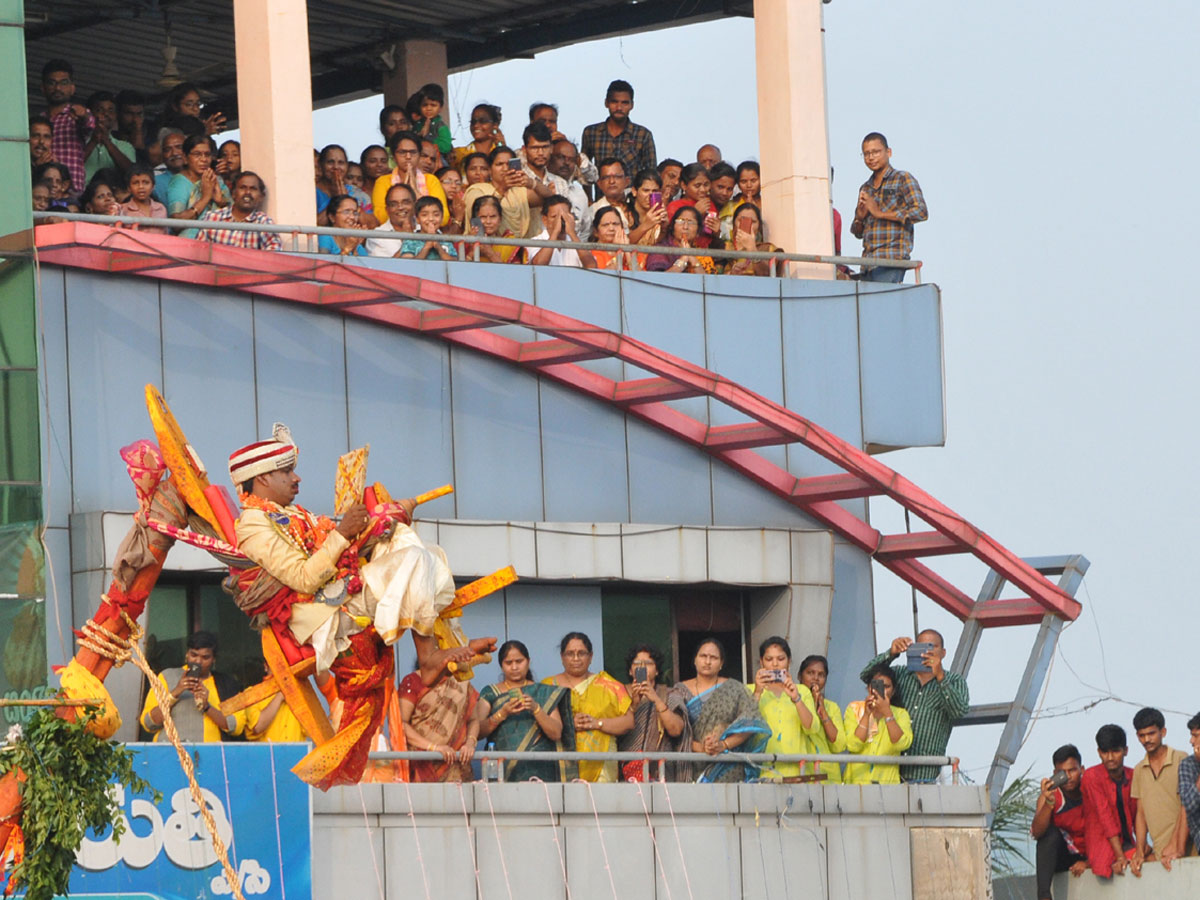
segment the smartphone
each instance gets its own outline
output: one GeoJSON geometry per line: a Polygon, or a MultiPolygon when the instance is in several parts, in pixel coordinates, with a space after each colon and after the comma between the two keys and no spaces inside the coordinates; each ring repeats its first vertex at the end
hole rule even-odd
{"type": "Polygon", "coordinates": [[[747,218],[738,219],[737,225],[739,232],[747,234],[753,234],[753,222],[747,218]]]}
{"type": "Polygon", "coordinates": [[[783,670],[774,669],[772,670],[768,670],[769,680],[776,682],[782,683],[786,681],[787,673],[783,670]]]}
{"type": "Polygon", "coordinates": [[[871,691],[872,691],[882,698],[884,697],[889,683],[884,679],[880,678],[876,678],[871,681],[869,686],[871,691]]]}
{"type": "Polygon", "coordinates": [[[510,171],[519,171],[522,169],[523,165],[522,161],[518,158],[514,157],[508,161],[508,167],[510,171]]]}
{"type": "Polygon", "coordinates": [[[661,205],[662,201],[662,193],[658,191],[650,193],[650,206],[652,207],[657,205],[661,205]]]}
{"type": "Polygon", "coordinates": [[[648,678],[647,667],[643,664],[635,667],[634,674],[634,681],[641,683],[647,682],[648,678]]]}
{"type": "Polygon", "coordinates": [[[933,643],[927,642],[921,643],[914,643],[909,646],[906,651],[906,664],[908,671],[927,673],[932,671],[930,667],[925,664],[922,657],[934,647],[933,643]]]}
{"type": "Polygon", "coordinates": [[[476,217],[470,220],[470,226],[474,234],[482,236],[483,234],[483,226],[480,218],[476,217]]]}
{"type": "Polygon", "coordinates": [[[185,676],[191,678],[198,678],[201,670],[199,665],[195,664],[188,664],[185,669],[185,676]]]}
{"type": "Polygon", "coordinates": [[[1066,771],[1059,769],[1053,773],[1050,779],[1051,786],[1055,788],[1062,788],[1067,782],[1068,776],[1066,771]]]}

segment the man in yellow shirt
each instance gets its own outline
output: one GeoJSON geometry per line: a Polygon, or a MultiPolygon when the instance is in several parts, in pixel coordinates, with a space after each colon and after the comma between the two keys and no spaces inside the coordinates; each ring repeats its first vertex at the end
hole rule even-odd
{"type": "MultiPolygon", "coordinates": [[[[185,668],[167,668],[156,676],[171,696],[171,714],[181,739],[186,742],[220,742],[225,734],[239,735],[245,727],[244,713],[225,716],[220,710],[221,696],[212,671],[217,651],[217,637],[210,632],[200,631],[188,636],[185,668]]],[[[141,717],[142,727],[158,741],[163,737],[164,717],[155,691],[149,686],[141,717]]]]}

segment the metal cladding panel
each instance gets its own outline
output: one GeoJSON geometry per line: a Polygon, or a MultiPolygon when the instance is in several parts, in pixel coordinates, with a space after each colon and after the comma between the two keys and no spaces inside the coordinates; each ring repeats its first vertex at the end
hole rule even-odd
{"type": "MultiPolygon", "coordinates": [[[[487,264],[449,265],[442,263],[447,273],[441,280],[453,285],[531,303],[534,295],[532,267],[513,264],[487,264]]],[[[513,325],[504,325],[491,329],[494,333],[522,341],[535,340],[536,336],[530,329],[513,325]]],[[[415,270],[409,270],[405,272],[420,277],[430,277],[415,270]]]]}
{"type": "MultiPolygon", "coordinates": [[[[223,292],[181,287],[162,281],[161,288],[164,375],[161,386],[164,396],[208,470],[211,483],[232,489],[227,466],[229,453],[258,439],[260,433],[254,391],[245,389],[255,381],[254,319],[252,307],[243,298],[223,292]]],[[[284,421],[291,422],[284,411],[284,421]]]]}
{"type": "Polygon", "coordinates": [[[866,444],[890,447],[915,446],[940,446],[945,442],[944,385],[940,291],[934,284],[909,287],[902,292],[862,292],[859,298],[859,333],[861,350],[863,438],[866,444]]]}
{"type": "Polygon", "coordinates": [[[732,898],[743,898],[740,835],[731,815],[723,815],[714,801],[712,812],[717,825],[681,825],[670,830],[660,829],[656,835],[660,866],[656,881],[656,897],[665,897],[681,885],[688,886],[687,895],[732,898]]]}
{"type": "MultiPolygon", "coordinates": [[[[625,333],[658,349],[702,366],[706,365],[707,356],[704,307],[703,278],[672,273],[645,273],[637,278],[626,280],[624,288],[625,333]]],[[[670,402],[671,406],[703,422],[707,420],[707,398],[697,397],[670,402]]],[[[624,377],[631,379],[646,377],[644,372],[630,371],[628,366],[624,377]]]]}
{"type": "MultiPolygon", "coordinates": [[[[524,900],[561,900],[567,896],[561,873],[562,867],[559,849],[563,840],[561,827],[551,828],[540,825],[510,825],[503,828],[476,829],[477,863],[481,883],[492,888],[483,897],[518,897],[524,900]],[[498,889],[500,885],[506,886],[504,894],[498,889]]],[[[411,880],[403,897],[414,896],[411,880]]],[[[463,861],[460,853],[457,863],[465,869],[471,860],[463,861]]]]}
{"type": "Polygon", "coordinates": [[[298,501],[314,511],[332,508],[337,457],[348,450],[344,326],[339,318],[314,314],[293,305],[254,301],[256,378],[259,434],[247,436],[245,443],[270,437],[273,422],[287,424],[301,452],[296,470],[305,478],[298,501]]]}
{"type": "Polygon", "coordinates": [[[714,461],[711,466],[712,476],[713,506],[712,510],[713,524],[724,526],[778,526],[824,528],[824,526],[807,517],[793,505],[754,484],[719,461],[714,461]]]}
{"type": "MultiPolygon", "coordinates": [[[[783,885],[785,897],[790,893],[786,886],[796,886],[796,896],[803,896],[807,900],[827,900],[829,893],[826,866],[826,829],[806,822],[802,826],[754,828],[742,828],[741,857],[743,897],[747,900],[765,900],[776,897],[779,886],[783,885]]],[[[777,792],[772,790],[773,797],[765,798],[771,805],[760,811],[774,820],[777,815],[790,813],[800,819],[807,809],[789,809],[791,796],[782,802],[777,792]]],[[[743,799],[742,812],[748,812],[743,799]]]]}
{"type": "MultiPolygon", "coordinates": [[[[656,870],[653,834],[645,825],[639,828],[602,828],[592,815],[586,815],[566,828],[566,867],[571,900],[611,900],[614,896],[620,898],[638,898],[650,895],[648,888],[654,881],[656,870]]],[[[627,798],[636,792],[636,788],[628,784],[617,787],[627,798]]],[[[594,794],[603,791],[607,784],[590,789],[594,794]]],[[[640,813],[643,808],[637,798],[631,798],[640,813]]]]}
{"type": "Polygon", "coordinates": [[[685,444],[630,416],[627,421],[630,491],[630,521],[640,523],[668,523],[690,525],[712,524],[712,502],[711,459],[700,450],[685,444]]]}
{"type": "MultiPolygon", "coordinates": [[[[449,348],[446,344],[359,321],[346,320],[346,359],[351,447],[371,444],[367,483],[382,482],[394,497],[412,496],[454,480],[449,348]]],[[[421,518],[453,518],[455,514],[455,494],[421,505],[421,518]]]]}
{"type": "Polygon", "coordinates": [[[863,666],[876,655],[875,642],[872,567],[871,558],[858,549],[841,542],[834,542],[834,595],[830,623],[830,637],[826,657],[841,662],[828,673],[828,694],[848,702],[861,696],[864,690],[859,674],[863,666]]]}
{"type": "Polygon", "coordinates": [[[452,354],[454,453],[458,517],[468,519],[543,520],[542,469],[537,380],[507,365],[474,353],[455,350],[452,354]]]}
{"type": "Polygon", "coordinates": [[[629,489],[626,453],[625,417],[621,411],[597,402],[550,381],[542,380],[540,388],[543,457],[542,476],[545,494],[545,519],[549,521],[568,521],[629,522],[629,489]]]}
{"type": "Polygon", "coordinates": [[[70,412],[73,511],[135,507],[136,500],[118,450],[135,439],[151,433],[143,405],[144,385],[160,383],[162,375],[159,286],[156,282],[68,271],[66,284],[68,325],[67,332],[68,366],[73,401],[70,412]]]}
{"type": "Polygon", "coordinates": [[[41,332],[41,348],[40,375],[45,398],[43,436],[41,441],[43,508],[46,522],[48,526],[66,527],[71,510],[71,431],[68,380],[67,318],[64,291],[64,271],[47,268],[41,271],[39,282],[39,308],[41,332]]]}
{"type": "MultiPolygon", "coordinates": [[[[826,288],[828,297],[785,296],[792,285],[786,285],[782,313],[784,360],[785,405],[852,444],[861,445],[861,421],[859,409],[859,373],[857,316],[853,292],[843,294],[836,288],[826,288]]],[[[838,473],[840,469],[808,449],[795,445],[788,448],[789,471],[799,475],[810,476],[838,473]]]]}
{"type": "MultiPolygon", "coordinates": [[[[534,301],[536,305],[567,315],[596,326],[618,332],[622,331],[622,299],[623,285],[629,283],[629,277],[610,272],[593,271],[581,277],[580,272],[559,267],[532,267],[535,273],[535,286],[534,301]]],[[[622,379],[622,363],[615,357],[582,361],[582,366],[614,380],[622,379]]]]}

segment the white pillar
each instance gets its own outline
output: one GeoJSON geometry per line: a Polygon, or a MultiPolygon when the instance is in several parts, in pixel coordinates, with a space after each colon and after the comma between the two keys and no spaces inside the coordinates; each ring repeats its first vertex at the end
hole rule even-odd
{"type": "MultiPolygon", "coordinates": [[[[762,171],[763,218],[769,225],[771,242],[789,252],[832,255],[833,245],[825,75],[822,0],[754,0],[760,162],[762,171]]],[[[792,263],[789,268],[793,277],[834,279],[833,265],[792,263]]]]}
{"type": "Polygon", "coordinates": [[[316,221],[313,156],[312,94],[306,0],[238,0],[233,4],[242,162],[243,168],[257,172],[268,185],[266,212],[279,223],[313,225],[316,221]]]}

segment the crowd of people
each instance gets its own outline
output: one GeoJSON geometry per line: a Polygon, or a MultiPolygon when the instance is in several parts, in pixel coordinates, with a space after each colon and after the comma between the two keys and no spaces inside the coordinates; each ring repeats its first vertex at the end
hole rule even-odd
{"type": "Polygon", "coordinates": [[[1132,726],[1146,756],[1133,767],[1125,765],[1129,745],[1124,728],[1114,723],[1101,726],[1095,738],[1099,763],[1084,769],[1081,751],[1071,743],[1058,748],[1052,756],[1054,773],[1042,781],[1030,831],[1036,842],[1037,900],[1051,899],[1051,883],[1055,873],[1068,871],[1077,877],[1090,870],[1102,879],[1130,872],[1139,878],[1146,863],[1158,861],[1168,872],[1177,858],[1197,855],[1200,842],[1200,712],[1187,721],[1192,754],[1167,746],[1165,717],[1160,710],[1146,706],[1133,715],[1132,726]]]}
{"type": "MultiPolygon", "coordinates": [[[[380,142],[364,147],[356,159],[337,143],[313,150],[317,224],[365,232],[360,236],[321,236],[318,250],[335,255],[453,259],[584,268],[759,275],[781,274],[784,265],[765,257],[728,257],[713,251],[778,254],[761,211],[761,171],[757,161],[727,162],[713,143],[700,147],[693,162],[658,156],[652,131],[630,120],[635,91],[627,81],[614,80],[605,93],[606,119],[586,127],[577,145],[559,130],[557,106],[543,101],[532,104],[519,135],[504,137],[501,108],[481,102],[470,113],[470,141],[458,146],[444,118],[445,92],[440,84],[425,84],[404,106],[386,105],[379,114],[380,142]],[[598,250],[562,244],[625,244],[630,249],[598,250]],[[545,247],[503,243],[504,238],[555,242],[545,247]],[[400,240],[373,236],[388,230],[414,236],[400,240]]],[[[41,83],[48,109],[29,120],[34,209],[221,222],[272,223],[261,209],[268,188],[256,173],[242,168],[239,142],[214,138],[225,126],[225,116],[202,107],[200,91],[186,82],[172,89],[156,122],[147,123],[147,98],[134,90],[94,92],[83,105],[75,99],[72,63],[58,58],[44,64],[41,83]]],[[[891,168],[887,138],[874,131],[863,138],[862,156],[872,176],[861,187],[850,231],[863,242],[863,257],[910,259],[914,224],[928,218],[919,184],[910,174],[891,168]]],[[[281,249],[277,236],[254,230],[184,228],[182,236],[253,249],[281,249]]],[[[903,281],[905,268],[875,265],[853,275],[843,266],[839,276],[891,282],[903,281]]],[[[841,216],[831,211],[835,253],[841,254],[841,216]]]]}
{"type": "MultiPolygon", "coordinates": [[[[830,666],[825,656],[809,655],[795,669],[788,640],[775,635],[762,642],[752,684],[721,675],[727,663],[726,649],[715,636],[701,640],[694,655],[695,676],[668,686],[662,650],[646,642],[629,647],[620,678],[594,667],[593,641],[584,632],[568,632],[559,643],[561,671],[538,680],[533,673],[528,646],[516,639],[502,643],[497,654],[502,678],[480,689],[455,677],[449,664],[432,672],[417,670],[401,678],[378,738],[378,749],[435,751],[442,759],[408,764],[386,763],[367,769],[371,780],[470,781],[475,777],[472,762],[480,744],[501,751],[690,751],[711,757],[708,763],[667,762],[661,773],[670,782],[797,780],[857,784],[937,781],[940,767],[886,763],[778,762],[764,766],[744,759],[743,754],[857,754],[865,756],[944,755],[952,722],[966,712],[970,700],[964,679],[942,668],[945,651],[940,633],[928,629],[914,640],[903,636],[863,668],[864,696],[842,706],[825,693],[830,666]],[[894,667],[891,662],[915,645],[917,662],[894,667]]],[[[222,686],[214,668],[216,637],[201,631],[189,637],[185,669],[166,670],[158,676],[175,700],[189,694],[195,702],[179,704],[173,714],[184,740],[213,741],[243,734],[247,740],[304,741],[303,732],[279,694],[240,713],[224,717],[217,707],[237,689],[222,686]]],[[[504,781],[654,781],[660,774],[658,762],[570,761],[549,757],[544,760],[505,760],[504,781]]],[[[162,732],[162,716],[154,693],[148,691],[140,724],[152,735],[162,732]]],[[[320,682],[336,721],[338,699],[330,678],[320,682]]]]}

